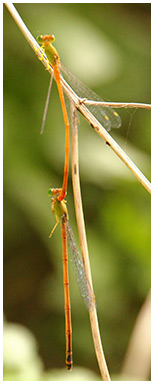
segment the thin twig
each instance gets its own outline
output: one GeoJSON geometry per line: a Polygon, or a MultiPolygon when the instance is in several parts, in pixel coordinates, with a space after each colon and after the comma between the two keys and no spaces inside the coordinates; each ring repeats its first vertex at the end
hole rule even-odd
{"type": "MultiPolygon", "coordinates": [[[[89,122],[96,132],[110,147],[124,163],[131,171],[144,187],[151,194],[151,185],[149,181],[133,162],[116,142],[99,122],[92,114],[84,104],[82,99],[78,97],[78,96],[72,89],[65,80],[61,76],[61,79],[64,91],[70,100],[74,103],[76,107],[89,122]]],[[[37,55],[39,59],[41,58],[43,64],[50,74],[53,74],[53,69],[49,64],[45,53],[42,58],[42,51],[40,47],[29,31],[16,10],[13,4],[5,3],[6,6],[19,27],[29,43],[37,55]]]]}
{"type": "Polygon", "coordinates": [[[117,143],[110,135],[105,129],[93,115],[86,107],[83,103],[82,101],[71,88],[63,78],[62,79],[63,87],[65,92],[69,98],[73,101],[76,107],[89,122],[98,135],[106,142],[117,155],[125,164],[131,171],[144,187],[150,194],[151,192],[151,185],[149,181],[139,169],[128,156],[117,143]]]}
{"type": "Polygon", "coordinates": [[[112,102],[96,101],[85,99],[84,98],[83,103],[86,105],[93,105],[105,107],[122,108],[129,108],[146,109],[151,110],[151,106],[150,104],[140,103],[136,103],[130,102],[132,103],[124,102],[122,103],[118,102],[112,102]]]}
{"type": "Polygon", "coordinates": [[[151,357],[151,292],[149,291],[144,302],[141,307],[137,316],[135,322],[129,341],[122,367],[121,372],[121,377],[127,377],[127,381],[133,377],[137,381],[147,381],[150,375],[151,357]]]}
{"type": "MultiPolygon", "coordinates": [[[[72,174],[72,178],[74,199],[76,215],[79,236],[80,244],[81,251],[86,271],[87,276],[90,283],[92,292],[93,292],[91,272],[90,265],[88,249],[87,243],[85,226],[84,219],[82,204],[81,192],[80,187],[79,171],[78,152],[78,138],[77,115],[77,110],[74,104],[71,102],[71,128],[72,126],[71,133],[71,154],[72,174]]],[[[96,308],[95,304],[89,308],[89,314],[91,327],[95,350],[101,374],[104,381],[110,381],[110,377],[106,363],[102,345],[101,340],[98,321],[96,308]]],[[[93,295],[94,298],[94,292],[93,295]]]]}
{"type": "MultiPolygon", "coordinates": [[[[36,54],[37,52],[37,57],[41,60],[44,66],[48,69],[46,56],[43,56],[42,58],[42,51],[40,48],[40,46],[35,39],[26,26],[16,9],[12,3],[5,3],[5,5],[8,9],[13,18],[28,42],[36,54]]],[[[50,74],[54,73],[53,72],[52,68],[50,68],[49,71],[50,74]]]]}

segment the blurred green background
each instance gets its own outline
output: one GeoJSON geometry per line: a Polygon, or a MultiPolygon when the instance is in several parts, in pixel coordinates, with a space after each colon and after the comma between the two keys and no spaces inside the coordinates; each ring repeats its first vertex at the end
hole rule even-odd
{"type": "MultiPolygon", "coordinates": [[[[51,97],[44,135],[39,135],[49,80],[49,75],[35,55],[4,5],[4,311],[6,322],[5,331],[11,322],[13,342],[13,357],[11,357],[10,339],[6,331],[6,354],[4,354],[4,380],[43,380],[43,369],[51,372],[46,380],[58,380],[59,369],[64,367],[65,351],[63,294],[60,226],[49,241],[48,236],[55,222],[47,193],[48,187],[60,187],[62,182],[64,157],[64,125],[55,82],[52,86],[51,97]],[[24,346],[19,354],[17,367],[13,359],[18,355],[18,336],[22,330],[25,341],[30,337],[34,354],[29,354],[29,359],[24,361],[24,346]],[[20,363],[26,365],[26,370],[22,371],[20,363]],[[29,369],[34,358],[33,370],[29,369]]],[[[84,119],[80,116],[79,140],[80,174],[86,227],[94,287],[96,297],[100,329],[107,361],[111,375],[116,374],[120,372],[135,321],[150,288],[150,197],[148,193],[110,149],[96,134],[84,119]]],[[[64,64],[85,83],[106,100],[150,103],[150,4],[28,4],[14,4],[30,31],[35,37],[39,34],[54,34],[56,38],[55,45],[64,64]]],[[[150,180],[150,112],[143,110],[131,111],[119,109],[122,125],[120,129],[111,131],[111,134],[146,176],[150,180]]],[[[82,369],[78,380],[100,380],[92,339],[87,311],[81,299],[70,264],[70,279],[73,334],[73,347],[74,367],[79,366],[91,370],[90,376],[84,376],[82,369]]],[[[77,237],[70,170],[67,200],[71,225],[77,237]]],[[[73,371],[68,374],[64,368],[61,380],[75,380],[73,371]]]]}

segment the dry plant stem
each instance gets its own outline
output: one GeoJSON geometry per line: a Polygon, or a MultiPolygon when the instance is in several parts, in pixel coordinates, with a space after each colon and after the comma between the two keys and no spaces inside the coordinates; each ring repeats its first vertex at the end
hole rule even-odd
{"type": "MultiPolygon", "coordinates": [[[[61,78],[64,91],[70,100],[74,103],[76,107],[83,115],[89,122],[96,132],[110,147],[124,163],[131,171],[144,187],[151,194],[151,185],[149,181],[132,161],[122,149],[97,120],[84,105],[85,99],[80,99],[78,96],[71,88],[63,78],[61,78]]],[[[29,43],[37,55],[40,60],[41,57],[43,64],[49,72],[51,74],[53,74],[53,70],[51,66],[49,66],[45,53],[42,57],[42,52],[40,47],[27,28],[16,10],[13,4],[5,3],[6,6],[19,27],[29,43]]],[[[131,103],[131,106],[135,103],[131,103]]],[[[128,102],[127,105],[128,108],[128,102]]]]}
{"type": "Polygon", "coordinates": [[[69,98],[73,101],[76,107],[83,115],[89,122],[93,128],[97,133],[111,148],[117,155],[125,164],[131,171],[136,177],[148,192],[151,193],[151,185],[149,181],[138,168],[122,149],[110,135],[105,129],[99,122],[86,107],[83,103],[81,98],[80,99],[66,82],[62,77],[62,79],[63,87],[65,92],[69,98]]]}
{"type": "Polygon", "coordinates": [[[151,358],[151,295],[149,291],[148,294],[138,314],[131,334],[125,356],[121,372],[122,376],[127,378],[132,377],[137,380],[147,381],[150,374],[151,358]]]}
{"type": "Polygon", "coordinates": [[[103,101],[103,102],[98,101],[94,101],[85,99],[84,102],[85,105],[92,105],[108,107],[119,108],[129,108],[146,109],[151,110],[151,106],[150,104],[140,103],[134,103],[122,102],[124,103],[116,102],[107,102],[103,101]]]}
{"type": "MultiPolygon", "coordinates": [[[[75,207],[77,223],[80,242],[80,246],[83,259],[87,275],[93,292],[91,272],[89,258],[84,220],[82,204],[80,185],[79,174],[78,151],[78,139],[77,116],[77,110],[74,104],[71,102],[71,113],[72,117],[71,128],[72,126],[71,135],[71,150],[72,178],[74,198],[75,207]]],[[[96,307],[95,305],[90,307],[89,314],[92,333],[94,344],[96,354],[101,374],[104,381],[110,381],[110,377],[106,363],[100,336],[98,321],[96,307]]]]}
{"type": "MultiPolygon", "coordinates": [[[[48,69],[47,62],[47,58],[43,56],[43,58],[42,56],[42,52],[39,45],[26,26],[16,9],[12,3],[5,3],[5,5],[8,9],[13,18],[28,42],[36,54],[37,49],[38,50],[37,55],[40,60],[42,58],[42,62],[44,66],[48,69]]],[[[48,72],[50,72],[51,75],[53,72],[53,70],[52,70],[48,72]]]]}

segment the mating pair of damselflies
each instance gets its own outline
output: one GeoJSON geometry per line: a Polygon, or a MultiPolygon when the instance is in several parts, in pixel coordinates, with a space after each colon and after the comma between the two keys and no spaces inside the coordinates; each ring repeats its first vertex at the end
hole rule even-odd
{"type": "MultiPolygon", "coordinates": [[[[69,224],[66,203],[64,199],[67,191],[67,187],[69,166],[69,121],[62,88],[61,77],[61,71],[67,79],[70,85],[80,98],[89,99],[97,101],[104,101],[92,91],[78,80],[60,63],[58,52],[52,44],[55,39],[53,35],[39,35],[37,40],[41,47],[42,51],[42,58],[44,53],[46,54],[49,65],[53,68],[55,80],[57,85],[60,100],[62,108],[65,126],[65,153],[64,172],[62,188],[50,189],[48,194],[51,198],[51,204],[52,212],[56,217],[56,223],[49,237],[51,237],[58,223],[61,223],[62,246],[63,254],[63,272],[64,290],[65,312],[66,351],[66,366],[70,371],[73,362],[72,357],[72,342],[71,319],[70,305],[69,284],[68,268],[67,249],[67,239],[70,250],[71,258],[75,268],[75,272],[80,291],[88,310],[95,304],[95,298],[89,281],[86,272],[83,260],[76,245],[73,233],[69,224]]],[[[90,105],[88,107],[90,111],[103,125],[105,129],[110,130],[110,128],[119,128],[121,124],[121,120],[118,114],[113,108],[90,105]]],[[[41,132],[43,132],[49,101],[52,79],[51,77],[42,125],[41,132]]]]}

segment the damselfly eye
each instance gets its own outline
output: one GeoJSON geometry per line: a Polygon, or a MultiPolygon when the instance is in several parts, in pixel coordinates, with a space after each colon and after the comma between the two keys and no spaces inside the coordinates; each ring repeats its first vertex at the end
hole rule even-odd
{"type": "Polygon", "coordinates": [[[48,196],[51,197],[52,197],[52,189],[50,189],[52,188],[48,189],[48,196]]]}
{"type": "Polygon", "coordinates": [[[39,35],[36,39],[39,44],[42,44],[43,40],[42,35],[39,35]]]}

